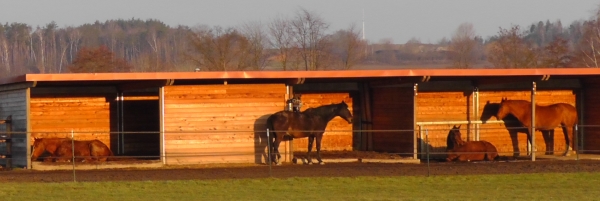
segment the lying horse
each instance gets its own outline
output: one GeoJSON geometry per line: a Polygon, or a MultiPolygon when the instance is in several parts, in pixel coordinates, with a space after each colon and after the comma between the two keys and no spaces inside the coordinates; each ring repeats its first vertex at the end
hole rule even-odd
{"type": "Polygon", "coordinates": [[[56,151],[56,155],[57,157],[56,162],[69,162],[73,157],[73,152],[74,152],[76,159],[82,159],[81,162],[90,162],[95,161],[104,162],[108,160],[108,156],[113,156],[112,151],[105,144],[98,140],[79,141],[75,140],[75,141],[68,140],[62,142],[56,151]]]}
{"type": "Polygon", "coordinates": [[[455,160],[462,161],[484,161],[482,160],[493,161],[499,159],[499,156],[496,147],[489,142],[485,141],[471,141],[467,142],[462,140],[460,130],[459,131],[460,125],[459,127],[453,126],[448,135],[447,143],[453,147],[448,150],[448,155],[446,160],[450,162],[455,160]]]}
{"type": "Polygon", "coordinates": [[[49,162],[56,158],[56,151],[63,141],[69,141],[70,143],[70,139],[66,138],[35,138],[34,141],[33,145],[33,149],[31,159],[33,161],[37,160],[40,156],[46,152],[49,153],[50,157],[46,157],[44,160],[45,162],[49,162]]]}
{"type": "MultiPolygon", "coordinates": [[[[565,138],[566,148],[564,156],[569,156],[571,150],[574,146],[573,130],[574,125],[578,123],[578,117],[576,108],[570,104],[562,103],[557,103],[546,106],[542,106],[536,105],[535,110],[535,129],[542,131],[543,135],[549,137],[554,135],[554,129],[558,126],[562,127],[565,138]]],[[[524,127],[531,127],[531,102],[523,100],[507,100],[504,97],[500,104],[496,118],[501,119],[505,118],[509,114],[510,114],[517,118],[524,127]]],[[[527,131],[528,136],[532,135],[527,131]]],[[[530,136],[527,140],[531,140],[530,136]]]]}
{"type": "Polygon", "coordinates": [[[267,119],[267,127],[271,129],[272,152],[274,162],[278,165],[281,164],[279,160],[280,156],[278,148],[285,135],[289,136],[292,138],[300,138],[309,137],[307,157],[308,164],[313,164],[310,156],[313,143],[316,137],[316,145],[317,159],[320,164],[324,164],[321,158],[320,151],[323,134],[328,123],[337,116],[341,117],[349,123],[352,123],[352,115],[348,108],[348,106],[343,100],[342,103],[326,105],[315,108],[310,108],[302,112],[281,111],[273,114],[267,119]]]}

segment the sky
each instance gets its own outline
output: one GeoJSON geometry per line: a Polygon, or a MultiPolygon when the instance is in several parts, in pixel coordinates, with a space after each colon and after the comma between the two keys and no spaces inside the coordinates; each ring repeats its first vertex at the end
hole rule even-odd
{"type": "Polygon", "coordinates": [[[159,20],[171,26],[184,25],[192,27],[202,25],[230,27],[258,21],[266,24],[278,15],[291,17],[301,8],[314,12],[330,24],[329,32],[348,28],[353,24],[362,30],[364,10],[365,37],[372,42],[377,42],[383,39],[391,39],[393,43],[404,43],[412,38],[417,39],[424,43],[435,43],[445,37],[450,38],[459,25],[466,22],[473,24],[476,34],[485,38],[498,34],[500,27],[509,28],[513,25],[528,26],[534,23],[549,20],[553,22],[560,20],[564,27],[576,20],[589,19],[600,4],[600,0],[234,0],[107,0],[97,1],[63,0],[0,0],[0,23],[26,23],[34,28],[38,26],[42,27],[54,20],[60,27],[75,26],[100,21],[135,18],[144,20],[149,19],[159,20]]]}

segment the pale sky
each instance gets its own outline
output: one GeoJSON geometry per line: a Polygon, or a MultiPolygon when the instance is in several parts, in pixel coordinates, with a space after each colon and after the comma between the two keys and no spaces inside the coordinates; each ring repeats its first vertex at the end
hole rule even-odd
{"type": "Polygon", "coordinates": [[[373,42],[389,37],[395,43],[404,43],[414,37],[425,43],[435,43],[444,37],[450,38],[454,31],[461,23],[468,22],[472,23],[477,34],[485,38],[497,34],[499,27],[508,28],[512,25],[528,26],[539,21],[552,21],[560,20],[565,27],[575,20],[588,19],[592,14],[594,9],[600,5],[600,0],[395,0],[242,0],[103,0],[99,1],[73,0],[0,0],[0,23],[24,22],[34,28],[38,26],[42,27],[54,20],[60,27],[81,25],[85,23],[92,23],[98,20],[102,22],[112,19],[157,19],[173,27],[179,25],[193,26],[198,25],[218,25],[227,27],[255,21],[268,22],[278,15],[291,16],[301,7],[319,14],[330,26],[329,32],[349,27],[353,22],[357,27],[362,28],[363,8],[365,15],[365,31],[367,39],[373,42]]]}

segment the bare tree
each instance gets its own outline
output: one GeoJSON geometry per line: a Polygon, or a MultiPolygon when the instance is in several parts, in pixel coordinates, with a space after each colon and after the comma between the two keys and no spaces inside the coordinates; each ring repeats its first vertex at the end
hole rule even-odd
{"type": "Polygon", "coordinates": [[[243,36],[234,28],[229,28],[225,29],[219,26],[213,27],[215,28],[200,27],[190,36],[193,53],[188,55],[188,58],[195,62],[199,66],[204,67],[204,70],[212,71],[243,70],[249,65],[247,61],[248,55],[246,49],[248,46],[248,40],[243,36]]]}
{"type": "Polygon", "coordinates": [[[292,27],[295,33],[294,36],[300,50],[300,54],[304,64],[305,70],[316,70],[323,67],[322,65],[322,61],[324,54],[324,50],[326,47],[327,41],[325,41],[325,32],[329,26],[320,16],[312,12],[302,8],[297,12],[295,17],[292,21],[292,27]]]}
{"type": "Polygon", "coordinates": [[[281,63],[283,71],[287,70],[288,66],[288,62],[291,57],[294,50],[295,44],[294,40],[295,38],[294,31],[292,27],[291,20],[286,19],[281,16],[276,17],[269,25],[269,32],[272,39],[271,42],[272,46],[278,50],[278,58],[281,63]]]}
{"type": "Polygon", "coordinates": [[[366,41],[362,40],[360,30],[357,29],[355,25],[351,25],[348,29],[344,30],[340,30],[335,33],[330,37],[333,43],[332,52],[335,57],[340,61],[343,69],[349,69],[361,61],[366,57],[365,51],[366,45],[366,41]]]}
{"type": "Polygon", "coordinates": [[[457,29],[454,34],[451,41],[450,47],[452,58],[454,62],[454,66],[458,68],[469,68],[474,61],[474,51],[476,44],[475,38],[476,36],[475,31],[473,27],[473,24],[469,23],[462,23],[457,29]]]}
{"type": "Polygon", "coordinates": [[[240,29],[243,35],[248,41],[248,47],[246,50],[248,54],[249,58],[248,63],[249,61],[249,67],[254,70],[262,70],[266,63],[267,55],[265,49],[269,43],[268,37],[264,30],[262,23],[258,22],[251,22],[243,25],[240,29]]]}
{"type": "Polygon", "coordinates": [[[525,68],[536,67],[538,59],[537,54],[535,50],[530,43],[526,42],[523,38],[523,34],[520,30],[519,26],[514,26],[510,29],[500,29],[499,33],[498,40],[488,45],[487,49],[488,61],[492,63],[494,66],[502,68],[525,68]]]}
{"type": "Polygon", "coordinates": [[[580,40],[579,49],[580,53],[579,60],[582,64],[588,67],[594,67],[596,68],[600,67],[600,6],[596,11],[595,15],[588,22],[584,22],[583,29],[583,34],[580,40]]]}

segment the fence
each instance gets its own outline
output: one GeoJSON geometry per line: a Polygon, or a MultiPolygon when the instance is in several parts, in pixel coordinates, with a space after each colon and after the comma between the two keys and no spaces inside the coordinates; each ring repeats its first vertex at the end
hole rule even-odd
{"type": "MultiPolygon", "coordinates": [[[[60,137],[67,138],[71,149],[67,163],[49,162],[58,158],[49,155],[41,156],[40,160],[48,160],[48,162],[35,161],[23,167],[59,168],[86,169],[126,167],[158,167],[166,165],[230,163],[268,164],[270,172],[272,168],[272,145],[269,139],[273,131],[258,129],[260,130],[172,132],[120,132],[116,133],[90,132],[49,132],[21,133],[9,132],[13,136],[33,136],[28,141],[31,146],[35,137],[41,138],[60,137]],[[99,139],[112,149],[114,154],[106,163],[81,163],[85,158],[76,153],[73,140],[99,139]]],[[[323,138],[323,158],[325,162],[351,161],[356,162],[366,159],[377,159],[400,163],[404,160],[418,160],[428,163],[446,162],[446,137],[453,124],[472,124],[460,129],[472,135],[467,135],[464,141],[486,140],[496,146],[500,155],[511,160],[532,160],[530,155],[517,156],[522,153],[527,153],[530,149],[525,147],[527,139],[525,134],[510,135],[508,131],[528,128],[484,128],[473,126],[472,122],[447,122],[443,123],[419,123],[416,130],[377,130],[327,131],[323,138]],[[350,136],[343,134],[350,132],[350,136]]],[[[596,143],[596,136],[582,132],[592,133],[600,127],[595,125],[576,125],[576,142],[574,160],[594,158],[599,151],[592,143],[596,143]]],[[[565,150],[564,140],[557,136],[542,142],[539,137],[534,139],[532,155],[539,154],[541,158],[549,159],[557,156],[565,150]],[[544,153],[553,151],[555,155],[544,155],[544,153]]],[[[282,160],[289,163],[294,156],[301,158],[306,155],[308,140],[304,138],[284,142],[279,148],[282,153],[282,160]]],[[[23,150],[0,144],[0,148],[27,153],[19,155],[27,157],[15,159],[19,162],[13,166],[20,166],[31,157],[32,149],[23,150]]],[[[317,160],[313,148],[313,161],[317,160]]],[[[491,125],[502,122],[486,122],[491,125]]],[[[7,168],[12,164],[5,164],[7,168]]]]}

